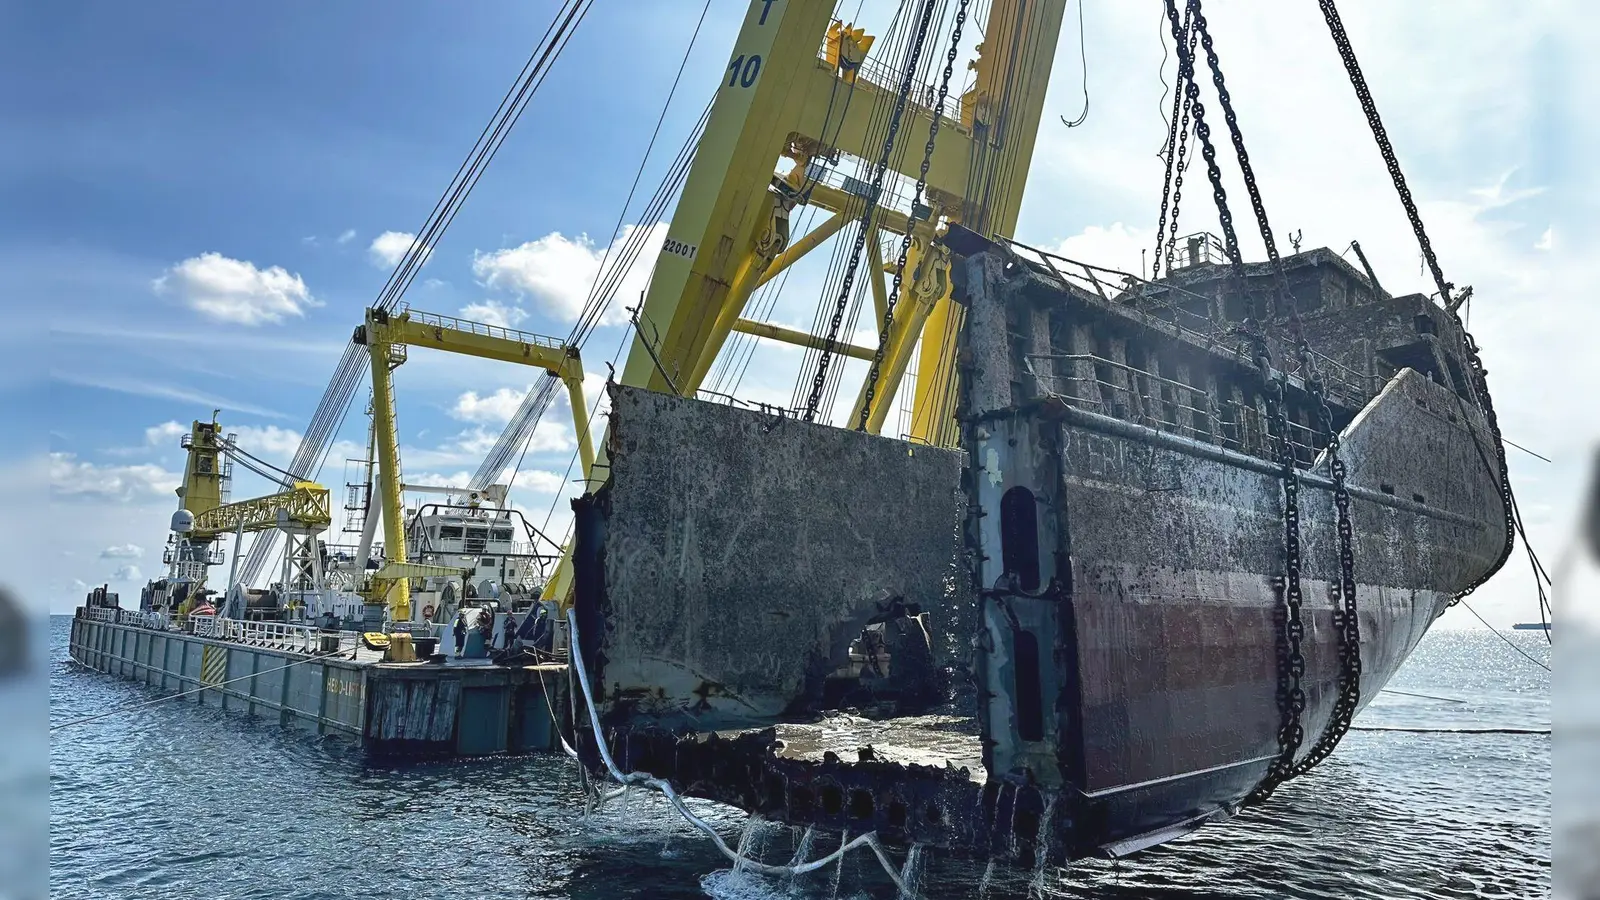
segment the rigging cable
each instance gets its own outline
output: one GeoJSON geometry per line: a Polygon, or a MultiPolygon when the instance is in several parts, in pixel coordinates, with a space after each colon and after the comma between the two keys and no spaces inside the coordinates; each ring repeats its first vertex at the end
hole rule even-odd
{"type": "Polygon", "coordinates": [[[933,12],[934,0],[924,0],[920,19],[915,33],[899,91],[864,209],[839,296],[822,352],[818,359],[818,367],[803,415],[805,422],[815,421],[822,398],[828,369],[838,343],[838,333],[845,314],[847,301],[859,266],[861,255],[883,187],[883,182],[914,78],[917,62],[921,56],[929,21],[933,12]]]}
{"type": "MultiPolygon", "coordinates": [[[[1083,125],[1089,113],[1090,101],[1087,83],[1086,37],[1084,29],[1084,0],[1078,0],[1078,13],[1080,37],[1080,55],[1082,70],[1083,107],[1079,116],[1073,120],[1069,121],[1064,116],[1060,116],[1062,123],[1068,128],[1074,128],[1083,125]]],[[[1166,50],[1163,44],[1164,63],[1166,50]]]]}
{"type": "MultiPolygon", "coordinates": [[[[375,306],[392,311],[430,248],[446,228],[461,204],[517,119],[587,13],[590,0],[580,0],[558,12],[482,132],[406,254],[380,290],[375,306]]],[[[353,342],[348,343],[288,469],[300,477],[313,477],[326,457],[329,441],[343,423],[356,390],[366,374],[367,350],[353,342]]],[[[276,532],[266,532],[252,546],[240,576],[244,583],[253,583],[278,543],[276,532]]]]}

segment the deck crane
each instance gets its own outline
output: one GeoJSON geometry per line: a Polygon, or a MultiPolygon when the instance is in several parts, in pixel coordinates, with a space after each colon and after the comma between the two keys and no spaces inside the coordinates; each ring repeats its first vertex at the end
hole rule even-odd
{"type": "MultiPolygon", "coordinates": [[[[385,554],[389,564],[407,564],[402,498],[403,491],[394,402],[393,370],[406,361],[408,347],[425,347],[482,358],[538,367],[556,376],[565,384],[571,403],[583,477],[587,479],[596,460],[583,391],[583,370],[579,349],[558,339],[467,320],[418,311],[404,306],[393,312],[375,306],[367,310],[364,323],[355,331],[354,344],[365,346],[370,358],[373,399],[374,440],[377,453],[379,494],[385,538],[385,554]]],[[[391,581],[385,596],[390,622],[397,623],[411,620],[409,581],[402,576],[391,581]]]]}
{"type": "Polygon", "coordinates": [[[161,595],[152,598],[154,607],[178,606],[181,613],[202,596],[210,567],[222,563],[223,555],[215,543],[226,534],[235,535],[234,571],[239,563],[239,541],[244,534],[280,530],[291,536],[290,558],[297,560],[309,579],[318,580],[320,558],[314,538],[332,523],[329,489],[310,481],[292,481],[282,492],[234,502],[227,501],[233,467],[227,458],[254,459],[239,447],[233,435],[224,436],[215,416],[210,422],[195,420],[179,442],[186,453],[184,479],[176,491],[180,505],[172,520],[172,534],[162,560],[169,567],[166,577],[153,582],[150,589],[161,595]]]}

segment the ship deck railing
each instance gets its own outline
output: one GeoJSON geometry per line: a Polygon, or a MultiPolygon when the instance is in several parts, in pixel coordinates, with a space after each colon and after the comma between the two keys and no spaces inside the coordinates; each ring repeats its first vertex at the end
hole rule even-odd
{"type": "MultiPolygon", "coordinates": [[[[1259,408],[1230,399],[1219,400],[1208,389],[1156,374],[1117,361],[1090,354],[1028,354],[1023,362],[1037,384],[1039,393],[1083,409],[1240,452],[1271,458],[1275,448],[1276,424],[1269,424],[1259,408]]],[[[1317,429],[1289,419],[1288,442],[1300,467],[1309,468],[1326,442],[1317,429]]]]}
{"type": "Polygon", "coordinates": [[[359,646],[360,636],[357,632],[329,631],[317,627],[278,622],[241,620],[212,616],[188,616],[190,627],[193,635],[253,646],[308,654],[352,651],[359,646]],[[336,648],[327,640],[336,636],[338,641],[336,648]]]}
{"type": "MultiPolygon", "coordinates": [[[[1094,292],[1105,305],[1120,312],[1142,314],[1215,351],[1232,356],[1248,366],[1255,364],[1240,347],[1236,324],[1187,308],[1187,304],[1211,309],[1213,297],[1174,284],[1149,280],[1120,270],[1097,266],[1002,237],[1005,246],[1042,272],[1049,272],[1060,284],[1094,292]]],[[[1335,400],[1353,408],[1360,408],[1382,388],[1383,378],[1351,368],[1326,354],[1308,348],[1309,362],[1335,400]]],[[[1274,365],[1304,382],[1310,374],[1304,361],[1292,357],[1274,361],[1274,365]]]]}

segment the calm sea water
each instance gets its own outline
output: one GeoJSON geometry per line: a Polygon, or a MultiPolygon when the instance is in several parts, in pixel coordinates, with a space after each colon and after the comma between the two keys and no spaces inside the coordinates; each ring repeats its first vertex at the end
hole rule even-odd
{"type": "MultiPolygon", "coordinates": [[[[894,889],[865,854],[793,884],[737,872],[657,797],[633,795],[586,816],[573,763],[552,756],[382,768],[367,764],[346,739],[312,737],[235,714],[179,702],[147,708],[54,734],[50,749],[50,895],[61,898],[466,898],[893,897],[894,889]]],[[[1548,735],[1467,733],[1461,729],[1549,729],[1552,709],[1550,677],[1486,632],[1436,632],[1424,642],[1391,687],[1465,702],[1382,694],[1359,719],[1355,731],[1323,767],[1279,791],[1271,805],[1120,864],[1085,862],[1042,879],[1046,895],[1075,898],[1532,898],[1552,895],[1552,741],[1548,735]]],[[[49,679],[52,723],[116,709],[157,696],[148,688],[78,669],[66,659],[67,619],[53,619],[49,679]]],[[[982,865],[927,854],[918,881],[927,898],[1020,896],[1038,885],[1027,872],[985,872],[982,865]]],[[[739,812],[705,805],[707,817],[773,862],[789,859],[797,838],[789,828],[749,824],[739,812]]],[[[1511,638],[1543,662],[1551,657],[1544,636],[1524,631],[1511,638]]],[[[1589,746],[1572,765],[1593,773],[1600,758],[1589,746]]],[[[1594,810],[1592,791],[1573,806],[1594,810]]]]}

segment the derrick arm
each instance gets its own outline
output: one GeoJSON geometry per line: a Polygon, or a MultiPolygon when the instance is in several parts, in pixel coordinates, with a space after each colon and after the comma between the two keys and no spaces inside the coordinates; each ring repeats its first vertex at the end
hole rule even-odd
{"type": "Polygon", "coordinates": [[[288,491],[217,506],[196,516],[191,534],[196,539],[207,539],[230,533],[253,533],[280,526],[280,512],[285,518],[284,523],[300,528],[315,530],[328,527],[332,522],[329,490],[322,485],[310,482],[298,482],[288,491]]]}

